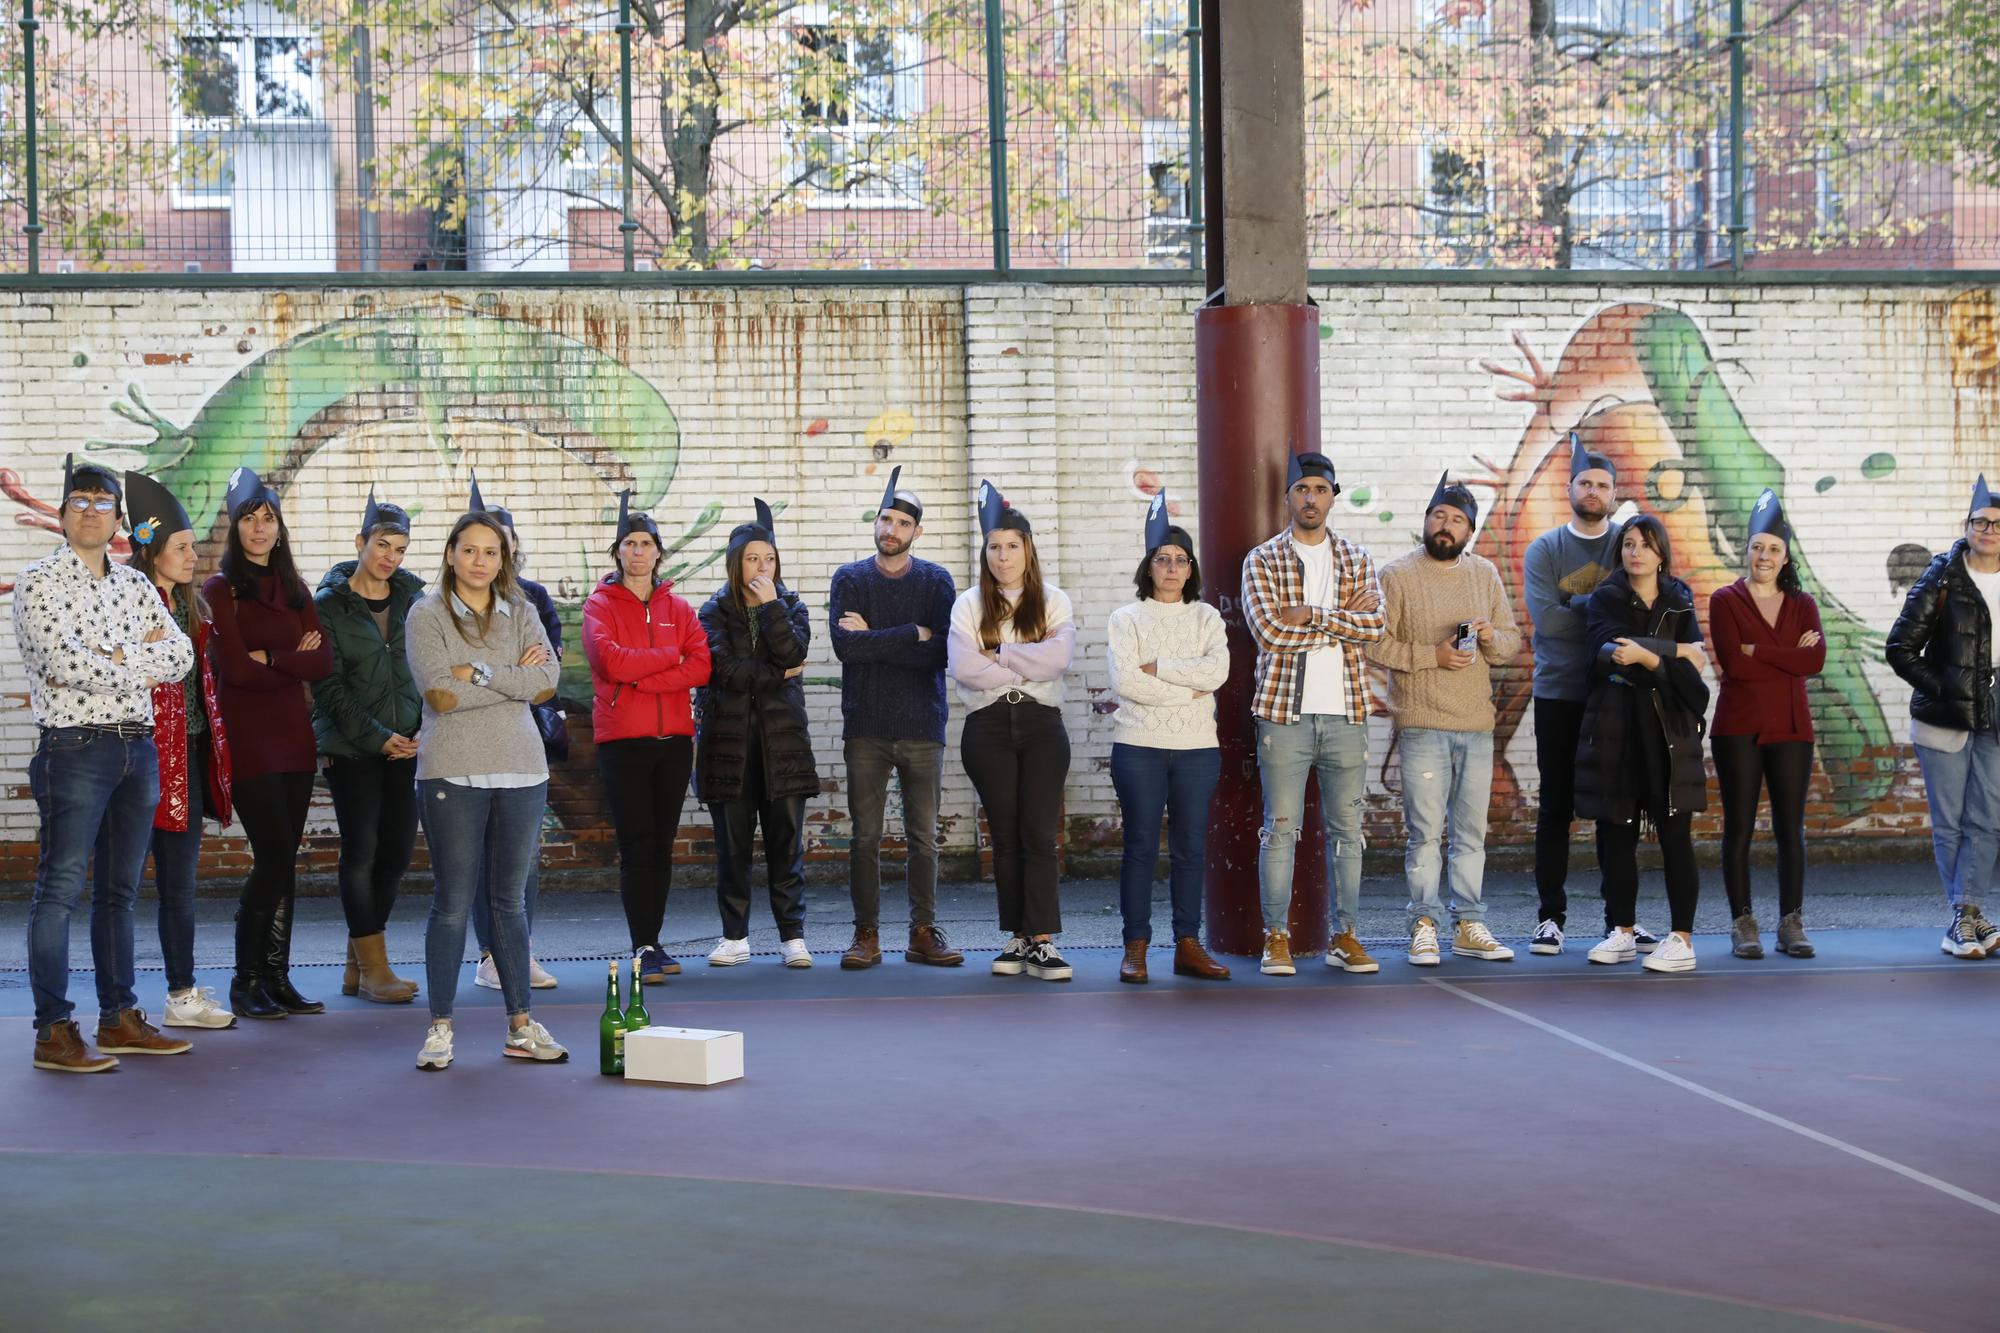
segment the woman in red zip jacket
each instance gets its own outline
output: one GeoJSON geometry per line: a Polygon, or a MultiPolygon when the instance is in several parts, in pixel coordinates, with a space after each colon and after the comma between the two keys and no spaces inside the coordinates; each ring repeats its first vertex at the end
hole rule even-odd
{"type": "MultiPolygon", "coordinates": [[[[196,551],[191,519],[175,497],[151,477],[129,471],[124,475],[127,507],[132,516],[130,565],[150,578],[174,620],[194,645],[195,664],[184,679],[163,682],[152,689],[161,796],[153,822],[151,850],[159,902],[158,925],[167,986],[164,1025],[222,1029],[234,1026],[234,1014],[217,1002],[211,989],[197,986],[194,965],[195,902],[204,816],[226,826],[232,818],[230,755],[219,707],[216,677],[206,649],[212,626],[206,601],[194,590],[196,551]]],[[[109,893],[108,823],[96,862],[98,893],[109,893]]]]}
{"type": "Polygon", "coordinates": [[[227,545],[218,572],[203,587],[215,628],[208,647],[219,680],[218,701],[231,734],[235,807],[251,847],[252,867],[243,887],[236,928],[236,971],[230,987],[230,1008],[239,1018],[270,1019],[324,1012],[324,1004],[299,994],[289,976],[297,864],[318,762],[306,686],[329,675],[333,659],[308,588],[298,574],[278,497],[250,468],[234,470],[226,493],[227,545]]]}
{"type": "Polygon", "coordinates": [[[621,897],[642,983],[658,985],[682,969],[663,949],[659,938],[672,876],[672,858],[693,765],[695,730],[690,692],[710,680],[710,649],[695,611],[658,573],[664,555],[657,526],[649,515],[629,511],[631,491],[622,494],[617,534],[611,552],[618,565],[594,590],[584,606],[582,639],[593,682],[593,733],[598,767],[619,848],[621,897]]]}

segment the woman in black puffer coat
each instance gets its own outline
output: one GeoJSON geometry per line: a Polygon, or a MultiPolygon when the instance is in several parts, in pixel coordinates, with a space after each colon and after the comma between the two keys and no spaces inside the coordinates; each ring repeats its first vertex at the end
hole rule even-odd
{"type": "Polygon", "coordinates": [[[1620,963],[1636,958],[1637,847],[1643,818],[1657,830],[1666,876],[1673,931],[1644,962],[1649,971],[1694,971],[1691,937],[1700,882],[1691,840],[1691,816],[1707,806],[1703,743],[1708,690],[1700,672],[1707,665],[1693,595],[1687,584],[1672,575],[1670,543],[1658,518],[1643,514],[1628,521],[1619,533],[1621,568],[1603,581],[1590,598],[1586,614],[1596,657],[1577,759],[1575,785],[1578,814],[1597,820],[1597,846],[1610,933],[1588,956],[1593,963],[1620,963]]]}
{"type": "Polygon", "coordinates": [[[769,508],[758,500],[759,523],[739,525],[731,534],[726,557],[727,580],[698,614],[710,646],[710,683],[697,694],[697,792],[711,812],[718,865],[718,900],[724,934],[709,956],[710,965],[725,966],[747,961],[752,842],[761,823],[771,908],[778,927],[785,966],[810,968],[812,960],[804,941],[803,830],[806,801],[819,789],[801,681],[810,640],[809,611],[801,599],[783,586],[769,508]]]}

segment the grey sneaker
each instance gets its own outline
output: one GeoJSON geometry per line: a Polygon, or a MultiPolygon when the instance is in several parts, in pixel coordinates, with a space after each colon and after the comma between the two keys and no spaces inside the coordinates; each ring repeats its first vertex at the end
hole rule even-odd
{"type": "Polygon", "coordinates": [[[1777,933],[1776,948],[1779,953],[1796,958],[1812,958],[1815,954],[1815,949],[1805,933],[1800,912],[1792,912],[1782,916],[1777,933]]]}
{"type": "Polygon", "coordinates": [[[1753,914],[1746,912],[1735,917],[1731,923],[1732,952],[1736,957],[1746,959],[1761,959],[1765,956],[1760,936],[1760,927],[1753,914]]]}
{"type": "Polygon", "coordinates": [[[558,1044],[540,1023],[530,1019],[524,1026],[509,1030],[502,1053],[509,1057],[529,1059],[541,1062],[565,1062],[568,1058],[568,1051],[558,1044]]]}

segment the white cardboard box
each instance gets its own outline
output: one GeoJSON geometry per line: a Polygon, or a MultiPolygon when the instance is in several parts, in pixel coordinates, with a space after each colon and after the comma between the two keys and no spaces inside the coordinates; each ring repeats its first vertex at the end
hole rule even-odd
{"type": "Polygon", "coordinates": [[[739,1032],[690,1029],[657,1025],[626,1034],[624,1043],[625,1079],[631,1080],[707,1086],[744,1077],[743,1035],[739,1032]]]}

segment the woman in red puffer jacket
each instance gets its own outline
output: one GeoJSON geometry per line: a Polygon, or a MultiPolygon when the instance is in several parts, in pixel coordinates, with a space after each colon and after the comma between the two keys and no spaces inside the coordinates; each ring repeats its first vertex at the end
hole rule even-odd
{"type": "MultiPolygon", "coordinates": [[[[196,550],[192,525],[183,507],[166,489],[142,473],[125,473],[126,496],[132,523],[130,566],[149,576],[176,623],[194,644],[195,665],[185,678],[155,685],[152,696],[161,795],[153,823],[151,850],[159,902],[158,925],[167,985],[164,1025],[223,1029],[234,1025],[234,1013],[216,1001],[210,989],[197,987],[194,966],[195,902],[204,817],[226,826],[232,818],[230,755],[218,702],[216,677],[206,649],[212,626],[206,601],[195,591],[196,550]]],[[[105,895],[111,857],[102,851],[96,858],[98,892],[105,895]]]]}
{"type": "Polygon", "coordinates": [[[657,526],[647,514],[629,512],[630,491],[624,493],[612,554],[618,565],[593,591],[584,608],[582,638],[593,681],[593,734],[599,771],[619,848],[621,898],[642,983],[661,984],[681,967],[661,946],[660,935],[672,874],[672,857],[693,764],[695,730],[690,692],[710,680],[709,642],[694,610],[658,573],[663,556],[657,526]]]}

